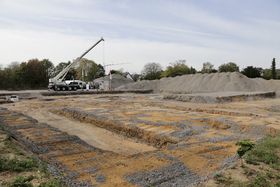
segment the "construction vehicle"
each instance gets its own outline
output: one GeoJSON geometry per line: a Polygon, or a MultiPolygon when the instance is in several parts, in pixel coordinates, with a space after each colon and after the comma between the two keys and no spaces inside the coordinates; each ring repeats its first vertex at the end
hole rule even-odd
{"type": "Polygon", "coordinates": [[[72,68],[78,65],[82,58],[90,51],[101,42],[105,40],[102,38],[97,42],[80,56],[71,63],[68,65],[60,72],[54,77],[50,79],[49,80],[48,90],[63,91],[68,91],[80,89],[80,87],[79,82],[72,81],[68,84],[66,83],[64,79],[71,68],[72,68]]]}
{"type": "Polygon", "coordinates": [[[6,101],[9,102],[18,102],[19,101],[19,97],[16,95],[9,95],[11,96],[6,96],[6,101]]]}

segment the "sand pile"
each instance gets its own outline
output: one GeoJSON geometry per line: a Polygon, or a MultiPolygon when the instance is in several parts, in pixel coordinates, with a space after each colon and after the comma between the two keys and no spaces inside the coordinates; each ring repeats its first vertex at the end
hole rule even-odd
{"type": "Polygon", "coordinates": [[[245,92],[268,91],[280,91],[280,81],[276,80],[265,80],[261,78],[251,79],[242,74],[237,72],[227,73],[196,74],[186,75],[170,78],[163,78],[159,80],[147,81],[142,81],[121,86],[117,89],[123,90],[146,89],[152,89],[156,92],[177,93],[185,93],[183,94],[192,93],[198,93],[221,92],[245,92]]]}

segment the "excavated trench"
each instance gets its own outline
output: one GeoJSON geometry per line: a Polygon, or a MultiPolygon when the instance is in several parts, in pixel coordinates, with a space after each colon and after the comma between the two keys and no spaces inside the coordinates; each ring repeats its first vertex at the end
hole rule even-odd
{"type": "Polygon", "coordinates": [[[30,111],[25,111],[24,113],[29,116],[37,120],[42,123],[45,123],[64,132],[66,132],[71,135],[75,135],[92,146],[99,148],[103,150],[110,151],[120,154],[125,155],[132,155],[145,152],[154,151],[156,150],[156,148],[140,142],[134,140],[126,137],[115,132],[91,124],[84,121],[79,122],[78,120],[73,120],[64,116],[55,114],[51,112],[44,110],[37,110],[36,112],[30,111]]]}
{"type": "Polygon", "coordinates": [[[121,124],[115,121],[111,121],[103,118],[94,114],[85,112],[78,109],[74,109],[64,108],[60,110],[53,110],[52,112],[59,115],[62,115],[69,118],[81,121],[82,122],[90,123],[98,127],[100,127],[117,133],[122,135],[126,137],[133,138],[147,143],[159,148],[166,146],[168,144],[174,144],[179,142],[175,139],[164,135],[158,135],[150,131],[147,131],[138,127],[133,125],[129,125],[121,124]]]}

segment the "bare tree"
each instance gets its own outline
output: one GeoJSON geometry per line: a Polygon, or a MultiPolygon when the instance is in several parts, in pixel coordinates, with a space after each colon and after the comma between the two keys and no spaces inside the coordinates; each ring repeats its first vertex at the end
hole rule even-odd
{"type": "Polygon", "coordinates": [[[205,62],[204,64],[203,62],[203,67],[201,71],[203,73],[210,73],[215,72],[214,65],[209,62],[205,62]]]}

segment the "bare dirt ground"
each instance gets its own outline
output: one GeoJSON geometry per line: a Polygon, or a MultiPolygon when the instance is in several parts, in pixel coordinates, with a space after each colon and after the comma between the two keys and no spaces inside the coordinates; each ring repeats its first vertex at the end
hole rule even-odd
{"type": "Polygon", "coordinates": [[[142,143],[138,143],[134,140],[124,137],[112,132],[105,129],[94,126],[88,123],[82,123],[78,121],[74,121],[69,119],[65,117],[56,115],[46,110],[40,109],[35,112],[25,107],[19,110],[32,117],[40,122],[48,124],[61,130],[62,131],[66,132],[71,135],[76,135],[89,144],[95,147],[105,150],[111,151],[122,154],[126,155],[130,155],[143,152],[156,150],[151,146],[142,143]]]}
{"type": "MultiPolygon", "coordinates": [[[[20,112],[37,120],[41,123],[45,123],[71,135],[76,135],[91,146],[103,150],[96,152],[82,152],[78,155],[68,154],[59,154],[49,153],[54,160],[65,167],[69,175],[75,173],[75,180],[89,184],[96,184],[106,186],[131,186],[135,185],[144,186],[186,186],[198,183],[212,176],[218,171],[231,165],[236,159],[236,141],[244,139],[258,140],[268,134],[275,134],[279,132],[280,110],[280,99],[269,99],[254,101],[214,104],[200,104],[175,101],[163,100],[157,95],[125,94],[113,95],[94,95],[72,96],[44,97],[32,100],[27,100],[12,104],[0,105],[11,111],[20,112]]],[[[20,130],[23,135],[33,138],[33,130],[20,130]]]]}

